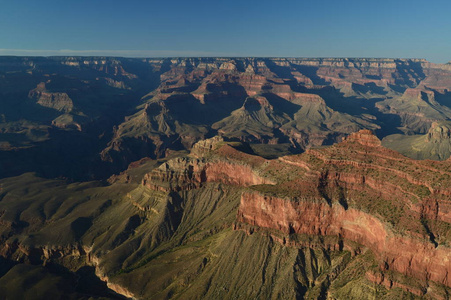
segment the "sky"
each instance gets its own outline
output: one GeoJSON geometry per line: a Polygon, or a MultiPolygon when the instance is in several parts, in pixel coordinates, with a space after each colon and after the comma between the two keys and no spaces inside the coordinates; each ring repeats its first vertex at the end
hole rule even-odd
{"type": "Polygon", "coordinates": [[[173,0],[152,1],[118,0],[0,0],[0,55],[22,55],[31,56],[66,55],[148,57],[199,56],[328,57],[366,57],[423,58],[436,63],[445,63],[451,60],[451,1],[389,0],[327,0],[269,1],[240,0],[218,1],[193,0],[189,1],[173,0]]]}

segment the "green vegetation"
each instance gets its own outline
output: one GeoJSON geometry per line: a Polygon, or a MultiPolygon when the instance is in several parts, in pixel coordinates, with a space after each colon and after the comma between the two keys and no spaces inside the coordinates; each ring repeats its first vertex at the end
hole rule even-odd
{"type": "Polygon", "coordinates": [[[433,125],[426,134],[406,135],[397,134],[388,136],[383,139],[383,145],[387,147],[395,150],[409,157],[416,159],[422,159],[445,160],[449,158],[451,153],[451,138],[450,133],[451,123],[448,121],[441,121],[433,124],[433,125]]]}
{"type": "MultiPolygon", "coordinates": [[[[302,204],[314,202],[342,215],[356,209],[376,217],[391,236],[405,236],[441,248],[450,246],[451,224],[434,218],[434,204],[446,213],[451,169],[449,161],[415,161],[382,147],[376,137],[364,132],[334,146],[325,147],[362,128],[376,131],[385,144],[411,157],[445,160],[451,154],[449,123],[451,116],[448,87],[440,87],[449,71],[438,68],[422,71],[423,65],[401,60],[352,60],[356,67],[325,66],[322,60],[248,58],[226,59],[205,58],[141,60],[124,58],[4,58],[0,59],[0,201],[0,263],[0,297],[19,298],[119,299],[99,277],[123,293],[146,299],[417,299],[409,290],[428,297],[447,297],[451,289],[436,282],[423,282],[380,267],[384,254],[372,252],[363,246],[343,238],[345,224],[330,231],[327,223],[311,229],[316,235],[295,233],[290,220],[282,218],[271,228],[238,222],[246,213],[265,216],[264,203],[253,212],[239,210],[242,194],[252,192],[302,204]],[[230,163],[234,178],[267,183],[244,187],[226,180],[229,174],[199,172],[199,181],[184,183],[198,164],[230,163]],[[369,61],[396,65],[387,69],[363,64],[369,61]],[[380,285],[370,279],[380,273],[387,281],[380,285]],[[162,164],[168,168],[146,176],[162,164]],[[289,228],[289,235],[274,228],[289,228]],[[429,200],[431,204],[431,214],[425,213],[429,200]],[[231,69],[218,69],[226,62],[231,69]]],[[[323,221],[329,217],[318,211],[315,217],[323,221]]],[[[284,208],[274,213],[284,216],[284,208]]]]}

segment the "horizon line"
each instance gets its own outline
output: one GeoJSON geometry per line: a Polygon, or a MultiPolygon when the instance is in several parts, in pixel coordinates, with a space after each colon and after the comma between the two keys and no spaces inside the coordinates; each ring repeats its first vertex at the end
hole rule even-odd
{"type": "MultiPolygon", "coordinates": [[[[246,55],[242,55],[235,53],[228,53],[201,51],[189,50],[184,51],[174,50],[74,50],[70,49],[48,50],[22,49],[5,49],[0,48],[0,56],[7,57],[104,57],[127,58],[155,58],[159,59],[168,58],[294,58],[317,59],[399,59],[422,60],[431,63],[429,60],[423,57],[394,57],[382,56],[378,57],[374,56],[285,56],[263,55],[256,55],[252,56],[246,55]]],[[[451,61],[436,63],[437,64],[449,64],[451,61]]]]}

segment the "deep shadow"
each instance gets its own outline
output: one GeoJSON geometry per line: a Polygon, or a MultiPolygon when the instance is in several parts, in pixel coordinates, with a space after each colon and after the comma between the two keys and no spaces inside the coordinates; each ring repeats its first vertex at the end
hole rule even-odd
{"type": "Polygon", "coordinates": [[[80,217],[71,223],[71,229],[74,235],[75,240],[79,240],[86,232],[92,225],[92,221],[91,218],[84,217],[80,217]]]}
{"type": "Polygon", "coordinates": [[[402,86],[389,84],[388,85],[390,88],[391,89],[399,93],[403,94],[405,92],[406,88],[402,86]]]}
{"type": "Polygon", "coordinates": [[[397,70],[400,76],[401,77],[395,78],[395,85],[401,85],[405,84],[412,88],[415,87],[426,77],[424,73],[420,62],[415,62],[411,60],[404,60],[406,61],[399,60],[395,60],[397,70]]]}
{"type": "Polygon", "coordinates": [[[106,297],[107,299],[118,300],[128,299],[108,288],[106,283],[98,278],[95,274],[95,268],[91,266],[85,266],[80,268],[75,272],[73,272],[61,265],[51,262],[42,267],[49,272],[65,279],[65,283],[71,286],[61,286],[61,289],[66,290],[74,290],[78,294],[93,297],[106,297]]]}
{"type": "Polygon", "coordinates": [[[306,271],[305,264],[306,266],[306,259],[304,254],[302,250],[298,250],[298,253],[296,258],[296,262],[293,267],[293,273],[296,291],[296,299],[304,299],[305,295],[307,292],[307,287],[302,284],[299,280],[298,277],[304,278],[308,278],[306,271]]]}
{"type": "Polygon", "coordinates": [[[331,208],[332,205],[332,199],[328,194],[328,179],[329,171],[327,170],[321,174],[319,178],[317,189],[319,193],[331,208]]]}
{"type": "Polygon", "coordinates": [[[7,259],[2,256],[0,256],[0,277],[4,276],[9,270],[17,264],[18,263],[12,260],[8,259],[7,259]]]}
{"type": "Polygon", "coordinates": [[[230,91],[227,87],[212,87],[213,92],[219,92],[215,95],[206,95],[204,100],[206,104],[202,104],[200,101],[190,94],[180,95],[175,95],[168,98],[165,102],[166,107],[169,109],[170,113],[174,119],[186,124],[199,125],[211,125],[216,122],[221,120],[230,115],[232,111],[236,110],[242,106],[247,95],[243,87],[239,87],[235,85],[230,91]],[[228,95],[222,95],[218,93],[224,90],[229,91],[228,95]]]}
{"type": "MultiPolygon", "coordinates": [[[[369,99],[359,98],[354,96],[350,97],[345,97],[344,94],[334,87],[329,86],[318,89],[310,89],[303,87],[297,89],[303,92],[317,94],[323,98],[327,106],[338,112],[352,115],[353,116],[360,117],[365,114],[371,115],[377,118],[374,120],[370,121],[380,126],[381,128],[376,130],[375,133],[380,139],[390,134],[403,133],[397,128],[401,126],[401,118],[399,115],[391,114],[384,114],[376,107],[376,103],[385,100],[385,98],[373,98],[369,99]]],[[[326,141],[325,145],[329,144],[326,141]]]]}
{"type": "Polygon", "coordinates": [[[172,234],[175,232],[181,223],[184,211],[184,200],[179,194],[175,192],[171,192],[168,197],[170,197],[171,201],[168,201],[166,213],[165,218],[167,219],[165,223],[170,227],[171,233],[172,234]]]}
{"type": "Polygon", "coordinates": [[[100,296],[108,297],[112,299],[128,299],[120,295],[108,288],[106,283],[100,280],[95,274],[95,268],[90,266],[85,266],[76,271],[76,276],[78,279],[76,290],[78,292],[84,294],[100,296]]]}
{"type": "Polygon", "coordinates": [[[372,80],[381,80],[382,78],[382,76],[376,75],[370,75],[366,74],[365,77],[372,80]]]}
{"type": "Polygon", "coordinates": [[[293,63],[293,67],[302,74],[308,77],[312,80],[313,84],[318,85],[328,85],[331,84],[327,82],[322,78],[321,78],[317,75],[318,67],[310,66],[298,65],[294,65],[293,63]]]}
{"type": "Polygon", "coordinates": [[[300,110],[301,106],[276,95],[272,93],[264,93],[263,95],[273,107],[275,112],[280,113],[285,113],[290,116],[290,118],[294,119],[294,114],[300,110]]]}
{"type": "Polygon", "coordinates": [[[440,93],[436,91],[434,91],[435,100],[441,105],[446,107],[451,108],[451,93],[449,90],[445,89],[444,93],[440,93]]]}
{"type": "Polygon", "coordinates": [[[250,98],[250,97],[246,99],[243,105],[243,108],[250,113],[253,113],[261,110],[262,109],[262,105],[254,98],[250,98]]]}
{"type": "Polygon", "coordinates": [[[426,219],[422,218],[420,221],[429,237],[430,242],[434,245],[436,249],[438,246],[438,242],[437,244],[436,238],[432,231],[431,231],[427,221],[426,219]]]}
{"type": "Polygon", "coordinates": [[[237,71],[240,72],[245,72],[246,68],[245,70],[245,67],[244,63],[246,62],[248,63],[250,62],[246,59],[237,59],[236,61],[235,59],[235,64],[237,68],[237,71]]]}
{"type": "Polygon", "coordinates": [[[272,72],[276,74],[279,78],[295,80],[295,79],[291,72],[293,72],[292,71],[291,67],[285,66],[280,66],[275,64],[274,60],[270,59],[265,59],[265,63],[270,70],[272,72]]]}
{"type": "Polygon", "coordinates": [[[299,154],[303,152],[302,147],[295,147],[287,141],[288,142],[275,144],[274,145],[270,144],[250,144],[251,150],[252,148],[252,153],[247,153],[250,154],[257,155],[262,157],[266,159],[277,159],[278,157],[295,154],[299,154]]]}
{"type": "Polygon", "coordinates": [[[140,216],[136,214],[132,216],[131,216],[127,221],[121,232],[116,236],[112,244],[116,246],[118,246],[127,240],[134,232],[136,228],[142,224],[142,220],[140,216]]]}
{"type": "Polygon", "coordinates": [[[373,114],[377,119],[376,123],[381,127],[379,129],[375,130],[375,134],[380,140],[389,135],[396,134],[403,134],[403,132],[398,128],[402,126],[401,125],[402,121],[400,116],[395,114],[385,114],[381,112],[377,109],[376,108],[371,112],[372,116],[373,114]]]}
{"type": "Polygon", "coordinates": [[[374,100],[371,100],[362,98],[358,98],[354,96],[350,97],[344,97],[344,94],[334,87],[329,86],[320,89],[314,90],[307,90],[320,96],[323,98],[327,106],[338,112],[358,116],[362,114],[369,113],[369,110],[374,107],[374,100]]]}
{"type": "Polygon", "coordinates": [[[360,92],[364,94],[369,92],[380,95],[385,95],[389,92],[384,91],[384,88],[376,85],[374,82],[369,82],[371,83],[366,83],[363,85],[352,83],[352,89],[356,91],[360,92]]]}

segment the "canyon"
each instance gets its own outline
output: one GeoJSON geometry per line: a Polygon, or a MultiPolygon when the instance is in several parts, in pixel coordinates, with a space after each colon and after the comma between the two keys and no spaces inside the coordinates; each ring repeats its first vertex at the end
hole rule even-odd
{"type": "Polygon", "coordinates": [[[1,181],[2,257],[13,265],[4,277],[23,265],[42,266],[62,265],[70,275],[82,267],[91,269],[101,281],[106,282],[102,296],[147,299],[179,297],[186,298],[232,298],[246,295],[259,298],[258,294],[286,298],[368,298],[393,299],[399,297],[419,297],[429,299],[447,299],[451,288],[450,273],[450,252],[451,190],[448,184],[451,174],[451,161],[413,160],[382,146],[380,141],[370,130],[361,130],[333,146],[309,149],[303,154],[267,159],[241,151],[243,144],[217,137],[199,142],[189,155],[174,157],[156,164],[152,159],[138,163],[111,179],[109,186],[93,182],[67,184],[60,180],[41,179],[30,173],[1,181]]]}
{"type": "Polygon", "coordinates": [[[451,68],[449,64],[434,64],[421,59],[297,58],[178,58],[144,59],[102,57],[0,57],[0,129],[1,135],[0,146],[1,168],[0,177],[6,177],[36,171],[42,176],[50,178],[60,177],[75,180],[105,179],[126,169],[130,163],[145,157],[156,159],[163,158],[175,151],[189,151],[196,142],[218,135],[255,145],[266,150],[260,154],[270,157],[280,155],[280,151],[271,153],[276,146],[263,147],[258,145],[282,145],[285,154],[298,154],[309,148],[339,142],[344,136],[362,129],[372,130],[389,147],[413,158],[443,160],[450,156],[449,137],[445,135],[433,140],[425,138],[435,124],[448,129],[451,115],[451,68]],[[56,169],[54,159],[63,167],[56,169]]]}
{"type": "Polygon", "coordinates": [[[451,64],[433,64],[421,59],[289,58],[178,58],[144,59],[101,57],[0,57],[0,294],[9,298],[102,299],[246,299],[448,299],[451,292],[451,134],[451,64]]]}

